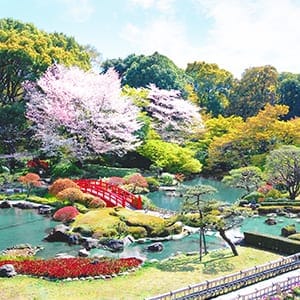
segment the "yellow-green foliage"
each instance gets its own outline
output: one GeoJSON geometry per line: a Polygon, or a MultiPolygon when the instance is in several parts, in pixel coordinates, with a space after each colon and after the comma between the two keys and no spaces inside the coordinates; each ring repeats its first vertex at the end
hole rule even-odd
{"type": "Polygon", "coordinates": [[[72,226],[74,232],[83,226],[88,226],[93,233],[93,237],[110,237],[123,236],[128,234],[132,234],[136,238],[159,236],[167,236],[167,235],[181,232],[181,226],[177,224],[173,225],[176,219],[168,220],[158,217],[141,213],[141,212],[132,211],[124,208],[104,208],[91,211],[83,215],[78,216],[72,226]]]}

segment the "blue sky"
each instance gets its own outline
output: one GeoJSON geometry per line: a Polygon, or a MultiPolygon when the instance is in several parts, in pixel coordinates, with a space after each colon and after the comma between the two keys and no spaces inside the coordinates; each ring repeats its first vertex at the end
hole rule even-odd
{"type": "Polygon", "coordinates": [[[103,59],[119,57],[123,58],[132,53],[149,55],[156,51],[169,57],[180,67],[185,68],[188,62],[199,61],[204,61],[217,64],[239,77],[246,68],[271,64],[280,72],[287,71],[300,74],[300,0],[0,0],[0,18],[12,18],[32,23],[37,27],[48,32],[62,32],[69,36],[73,36],[81,44],[89,44],[95,47],[102,55],[103,59]]]}

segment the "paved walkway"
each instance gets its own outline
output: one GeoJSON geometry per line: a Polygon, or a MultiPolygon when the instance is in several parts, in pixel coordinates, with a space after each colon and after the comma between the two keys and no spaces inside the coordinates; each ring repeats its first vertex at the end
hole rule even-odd
{"type": "Polygon", "coordinates": [[[300,269],[299,269],[286,273],[280,275],[260,282],[251,285],[241,289],[214,298],[212,299],[223,300],[229,300],[238,299],[239,294],[240,295],[245,295],[249,294],[253,292],[257,289],[258,290],[271,286],[276,283],[279,282],[287,280],[289,278],[300,275],[300,269]]]}

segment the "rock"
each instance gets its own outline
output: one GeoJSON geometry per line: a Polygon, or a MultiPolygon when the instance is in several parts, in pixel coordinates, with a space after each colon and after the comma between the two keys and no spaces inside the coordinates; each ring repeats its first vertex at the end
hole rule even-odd
{"type": "Polygon", "coordinates": [[[46,214],[50,214],[52,211],[52,207],[46,205],[42,205],[38,207],[38,213],[40,214],[44,214],[42,215],[46,214]]]}
{"type": "Polygon", "coordinates": [[[122,251],[124,248],[124,242],[122,240],[110,239],[112,240],[102,241],[101,240],[101,244],[105,246],[109,250],[113,252],[122,251]]]}
{"type": "Polygon", "coordinates": [[[265,221],[266,224],[271,225],[276,225],[277,223],[277,221],[273,218],[269,217],[271,218],[267,218],[265,221]]]}
{"type": "Polygon", "coordinates": [[[0,208],[12,208],[13,207],[11,203],[9,201],[5,200],[0,203],[0,208]]]}
{"type": "Polygon", "coordinates": [[[63,224],[60,224],[56,226],[55,227],[44,239],[49,242],[55,242],[59,241],[64,242],[69,242],[69,236],[70,236],[67,232],[69,229],[69,227],[63,224]]]}
{"type": "Polygon", "coordinates": [[[84,248],[82,250],[81,248],[78,252],[79,257],[88,257],[90,253],[89,251],[84,248]]]}
{"type": "Polygon", "coordinates": [[[36,207],[32,204],[33,203],[27,202],[23,201],[25,202],[20,202],[13,204],[13,206],[21,209],[32,209],[36,207]]]}
{"type": "Polygon", "coordinates": [[[78,245],[80,242],[80,235],[76,234],[69,234],[68,237],[68,243],[71,245],[78,245]]]}
{"type": "Polygon", "coordinates": [[[296,233],[296,231],[295,224],[291,224],[293,225],[288,225],[282,228],[281,230],[281,234],[283,237],[287,237],[291,235],[296,233]]]}
{"type": "Polygon", "coordinates": [[[83,240],[82,245],[86,248],[84,249],[90,250],[94,248],[97,248],[99,244],[99,240],[97,239],[92,238],[88,237],[87,237],[83,238],[83,240]]]}
{"type": "Polygon", "coordinates": [[[154,243],[150,245],[146,248],[148,252],[149,251],[154,252],[159,252],[163,250],[163,244],[159,242],[155,243],[154,243]]]}
{"type": "Polygon", "coordinates": [[[17,275],[17,271],[16,273],[14,266],[11,264],[5,264],[0,267],[0,277],[12,277],[16,275],[17,275]]]}

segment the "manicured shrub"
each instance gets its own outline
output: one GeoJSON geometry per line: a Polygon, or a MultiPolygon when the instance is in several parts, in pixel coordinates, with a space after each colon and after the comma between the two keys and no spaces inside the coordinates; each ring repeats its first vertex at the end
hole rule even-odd
{"type": "Polygon", "coordinates": [[[79,213],[79,212],[75,207],[71,206],[66,206],[56,211],[54,215],[53,214],[53,219],[57,221],[65,222],[69,222],[74,220],[75,218],[79,213]]]}
{"type": "Polygon", "coordinates": [[[148,187],[150,192],[158,190],[158,189],[160,185],[159,181],[153,177],[146,177],[147,183],[148,183],[148,187]]]}
{"type": "Polygon", "coordinates": [[[132,235],[135,239],[143,238],[147,236],[147,232],[145,228],[140,226],[129,226],[127,229],[128,234],[132,235]]]}
{"type": "Polygon", "coordinates": [[[93,231],[90,227],[90,226],[86,224],[81,224],[83,225],[78,226],[74,228],[73,227],[73,232],[77,232],[83,235],[84,236],[89,236],[89,237],[93,235],[93,231]]]}
{"type": "Polygon", "coordinates": [[[64,162],[60,162],[54,166],[51,173],[53,178],[66,177],[81,177],[83,173],[83,171],[70,161],[62,161],[64,162]]]}
{"type": "Polygon", "coordinates": [[[126,180],[124,178],[115,176],[113,176],[109,178],[105,181],[108,182],[110,184],[118,186],[122,185],[126,183],[126,180]]]}
{"type": "Polygon", "coordinates": [[[80,189],[76,188],[74,188],[70,187],[72,188],[67,188],[59,192],[56,196],[58,199],[63,201],[67,200],[71,202],[71,203],[78,202],[82,203],[84,198],[84,194],[80,189]]]}
{"type": "Polygon", "coordinates": [[[53,184],[49,187],[49,194],[56,196],[58,193],[65,189],[70,188],[76,188],[80,190],[80,188],[75,182],[70,179],[66,178],[60,178],[56,180],[55,180],[53,184]]]}
{"type": "Polygon", "coordinates": [[[266,198],[269,199],[269,198],[274,199],[278,199],[282,197],[282,195],[280,191],[276,189],[273,189],[269,190],[266,194],[266,198]]]}
{"type": "Polygon", "coordinates": [[[41,186],[41,179],[39,175],[34,173],[29,173],[24,176],[20,176],[18,180],[24,185],[26,186],[27,190],[27,197],[29,197],[31,191],[34,186],[37,187],[41,186]]]}
{"type": "Polygon", "coordinates": [[[93,200],[89,202],[88,207],[93,208],[102,208],[106,207],[106,202],[103,200],[97,197],[96,198],[95,196],[93,200]]]}
{"type": "Polygon", "coordinates": [[[135,173],[135,174],[130,175],[126,177],[126,183],[130,185],[133,185],[133,193],[134,193],[136,188],[138,187],[143,188],[147,188],[148,186],[148,184],[146,178],[139,173],[135,173]]]}

